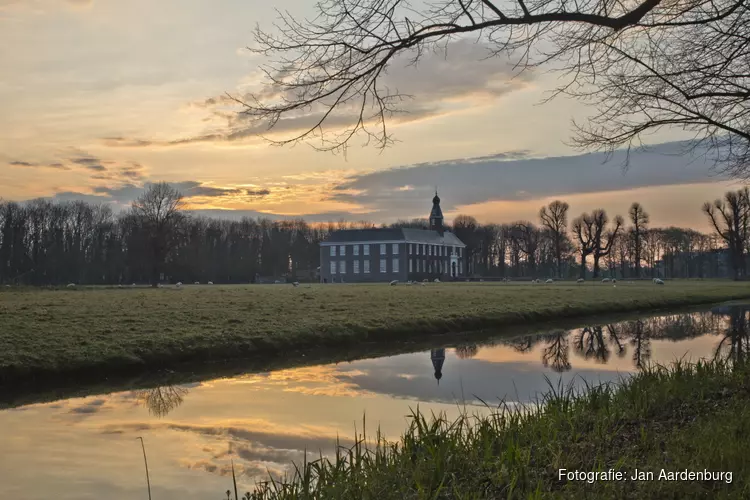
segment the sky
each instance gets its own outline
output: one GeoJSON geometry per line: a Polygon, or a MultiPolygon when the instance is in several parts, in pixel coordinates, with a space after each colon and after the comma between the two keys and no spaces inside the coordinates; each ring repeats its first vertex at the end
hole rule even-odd
{"type": "MultiPolygon", "coordinates": [[[[304,144],[293,147],[272,146],[257,135],[263,130],[239,117],[222,96],[241,95],[260,86],[259,65],[265,61],[247,50],[256,23],[271,30],[278,8],[300,17],[312,15],[312,3],[301,0],[262,2],[255,0],[129,0],[0,0],[0,199],[20,201],[42,197],[58,200],[80,199],[126,207],[148,182],[168,181],[184,193],[191,209],[232,217],[264,215],[273,218],[303,217],[311,221],[366,220],[382,222],[429,215],[433,190],[438,188],[446,218],[468,213],[482,222],[536,221],[539,207],[559,197],[571,205],[571,218],[598,207],[623,216],[633,201],[639,201],[651,215],[653,225],[679,225],[708,231],[708,223],[700,208],[704,201],[714,200],[736,185],[712,171],[710,161],[682,156],[681,131],[664,131],[650,137],[651,151],[633,153],[628,170],[623,170],[623,154],[608,160],[601,154],[583,154],[568,147],[572,119],[581,120],[593,111],[580,103],[562,98],[540,103],[557,84],[556,75],[541,70],[516,78],[507,59],[485,59],[487,48],[464,39],[453,43],[445,54],[427,54],[416,69],[397,59],[384,82],[416,97],[406,105],[409,113],[389,126],[398,142],[383,151],[354,143],[345,156],[319,152],[304,144]]],[[[280,139],[305,125],[305,119],[283,121],[278,130],[280,139]]]]}

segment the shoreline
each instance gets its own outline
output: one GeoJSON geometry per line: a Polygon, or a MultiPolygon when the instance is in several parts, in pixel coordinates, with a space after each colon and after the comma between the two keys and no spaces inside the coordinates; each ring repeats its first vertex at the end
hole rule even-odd
{"type": "MultiPolygon", "coordinates": [[[[648,308],[639,303],[630,308],[628,303],[612,310],[598,306],[593,314],[588,308],[585,312],[570,308],[563,308],[555,318],[543,317],[534,321],[525,321],[525,316],[491,321],[482,328],[460,331],[434,329],[422,332],[410,330],[410,334],[399,338],[406,327],[364,335],[337,335],[322,343],[320,337],[307,338],[316,341],[308,344],[300,343],[291,348],[294,338],[287,339],[289,344],[276,345],[269,344],[270,349],[259,349],[248,353],[235,350],[233,354],[222,359],[176,361],[164,360],[154,363],[133,362],[116,365],[97,363],[75,369],[63,368],[30,370],[20,373],[13,370],[0,371],[0,409],[56,400],[140,388],[148,388],[163,385],[176,385],[225,377],[321,364],[335,363],[428,350],[437,346],[452,347],[466,343],[490,344],[495,339],[542,333],[555,329],[571,329],[587,325],[623,321],[646,315],[656,315],[667,311],[678,313],[698,312],[711,306],[750,298],[750,291],[744,294],[737,294],[724,300],[668,300],[648,308]]],[[[482,323],[487,319],[474,318],[466,322],[471,324],[482,323]]]]}

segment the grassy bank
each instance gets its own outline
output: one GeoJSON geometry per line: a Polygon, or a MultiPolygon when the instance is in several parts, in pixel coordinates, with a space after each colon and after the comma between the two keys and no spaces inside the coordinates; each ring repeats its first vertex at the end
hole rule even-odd
{"type": "Polygon", "coordinates": [[[750,430],[750,370],[745,366],[733,369],[727,364],[711,363],[691,367],[678,364],[668,369],[654,369],[638,374],[618,390],[610,387],[593,388],[584,396],[576,398],[569,392],[555,389],[544,399],[542,409],[527,413],[499,411],[488,417],[465,416],[454,422],[417,415],[399,442],[367,447],[360,443],[332,458],[301,465],[286,482],[268,483],[246,497],[256,500],[280,500],[308,498],[371,499],[604,498],[750,498],[750,430]],[[703,471],[731,473],[731,480],[699,481],[658,479],[663,468],[666,472],[703,471]],[[560,480],[560,468],[569,471],[622,473],[628,480],[560,480]],[[653,478],[630,479],[636,470],[653,474],[653,478]]]}
{"type": "Polygon", "coordinates": [[[92,288],[55,290],[29,289],[1,289],[0,294],[0,379],[3,383],[63,375],[91,374],[96,376],[147,369],[170,368],[181,364],[262,356],[266,358],[325,347],[345,347],[366,342],[374,344],[443,333],[506,326],[609,313],[644,311],[750,297],[748,283],[687,281],[658,286],[651,283],[586,284],[560,283],[549,285],[486,283],[434,284],[426,286],[338,285],[194,286],[160,288],[92,288]]]}

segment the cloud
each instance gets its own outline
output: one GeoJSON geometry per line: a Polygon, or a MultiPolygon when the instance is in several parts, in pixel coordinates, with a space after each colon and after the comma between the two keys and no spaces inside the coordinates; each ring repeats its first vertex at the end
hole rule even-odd
{"type": "Polygon", "coordinates": [[[146,168],[139,163],[131,161],[123,162],[101,158],[87,153],[75,148],[71,148],[58,154],[56,159],[52,162],[42,162],[26,160],[16,160],[8,162],[10,166],[29,168],[45,168],[70,171],[75,170],[80,170],[93,172],[89,177],[94,180],[133,181],[145,180],[146,168]]]}
{"type": "Polygon", "coordinates": [[[611,159],[600,153],[558,157],[534,158],[526,150],[479,157],[419,164],[351,176],[332,190],[328,200],[355,204],[377,212],[380,219],[389,219],[425,213],[425,199],[429,199],[436,186],[440,192],[444,211],[453,211],[459,207],[491,201],[521,201],[584,193],[625,190],[648,186],[665,186],[718,181],[726,178],[714,173],[710,159],[697,153],[691,156],[685,153],[689,142],[671,142],[630,153],[630,166],[626,171],[622,169],[627,153],[623,150],[615,152],[611,159]]]}
{"type": "Polygon", "coordinates": [[[75,407],[74,407],[69,410],[70,413],[81,414],[91,414],[99,412],[104,406],[107,400],[103,399],[96,399],[75,407]]]}
{"type": "Polygon", "coordinates": [[[46,168],[64,170],[71,170],[70,167],[58,162],[54,163],[38,163],[26,161],[12,161],[7,164],[18,167],[37,168],[46,168]]]}
{"type": "MultiPolygon", "coordinates": [[[[531,71],[518,76],[509,59],[497,59],[485,60],[489,54],[488,46],[465,39],[450,42],[446,51],[437,51],[424,54],[418,64],[412,65],[414,54],[404,53],[398,55],[380,81],[382,95],[386,95],[385,88],[390,93],[404,96],[398,111],[388,117],[388,124],[392,126],[405,124],[467,110],[528,86],[533,77],[531,71]]],[[[219,121],[223,125],[198,135],[176,139],[162,140],[116,136],[103,138],[104,145],[115,147],[129,148],[184,145],[189,143],[243,141],[249,138],[267,137],[277,139],[289,138],[316,127],[326,111],[325,107],[314,105],[311,109],[289,114],[280,119],[269,132],[267,124],[239,112],[243,109],[232,96],[220,95],[190,103],[190,107],[207,110],[211,121],[219,121]]],[[[350,106],[341,108],[327,117],[322,127],[325,132],[341,131],[355,124],[360,117],[360,101],[352,101],[350,106]]],[[[272,90],[258,88],[254,91],[238,94],[239,101],[250,101],[253,94],[271,100],[292,98],[272,90]]],[[[376,108],[364,110],[365,123],[374,124],[376,108]]]]}
{"type": "MultiPolygon", "coordinates": [[[[116,184],[92,186],[90,192],[62,191],[54,194],[52,198],[61,201],[83,200],[92,203],[110,203],[118,205],[128,205],[138,198],[144,192],[147,182],[121,182],[116,184]]],[[[182,193],[186,200],[192,203],[200,202],[201,199],[230,199],[244,201],[251,201],[266,197],[272,193],[270,189],[259,187],[219,187],[206,183],[195,181],[180,181],[169,183],[182,193]]],[[[91,176],[99,180],[109,180],[113,178],[107,175],[91,176]]],[[[132,170],[133,175],[140,179],[142,175],[140,170],[132,170]]],[[[122,168],[136,168],[131,166],[122,168]]],[[[91,164],[85,168],[91,168],[91,164]]]]}

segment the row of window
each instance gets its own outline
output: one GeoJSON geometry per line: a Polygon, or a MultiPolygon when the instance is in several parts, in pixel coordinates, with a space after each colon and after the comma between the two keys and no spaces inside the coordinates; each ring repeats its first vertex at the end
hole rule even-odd
{"type": "MultiPolygon", "coordinates": [[[[330,261],[330,274],[346,274],[346,261],[330,261]]],[[[399,273],[399,259],[396,258],[392,260],[391,273],[399,273]]],[[[387,273],[387,259],[380,259],[379,273],[387,273]]],[[[364,260],[362,268],[364,274],[370,274],[370,260],[364,260]]],[[[355,260],[353,263],[353,268],[352,270],[354,274],[360,274],[360,261],[355,260]]]]}
{"type": "MultiPolygon", "coordinates": [[[[449,269],[448,264],[442,260],[435,263],[421,260],[416,260],[416,266],[414,265],[415,260],[409,259],[409,272],[431,272],[447,273],[449,269]]],[[[330,274],[346,274],[346,261],[330,261],[330,274]]],[[[391,273],[399,273],[399,258],[392,258],[391,273]]],[[[387,259],[380,259],[379,273],[387,273],[387,259]]],[[[362,262],[362,271],[365,275],[370,273],[370,261],[366,260],[362,262]]],[[[360,274],[360,261],[354,260],[352,270],[354,274],[360,274]]]]}
{"type": "MultiPolygon", "coordinates": [[[[420,244],[409,243],[408,250],[409,255],[448,256],[449,248],[451,249],[451,255],[455,254],[460,257],[461,255],[461,248],[456,247],[445,247],[440,245],[420,244]]],[[[352,245],[338,245],[338,256],[346,256],[347,246],[351,246],[354,257],[360,255],[360,246],[363,246],[363,255],[370,256],[370,245],[366,244],[362,245],[358,244],[352,245]]],[[[392,243],[392,255],[399,255],[399,243],[392,243]]],[[[379,244],[379,255],[386,255],[386,244],[379,244]]],[[[337,256],[337,246],[333,245],[330,248],[330,256],[334,257],[337,256]]]]}

